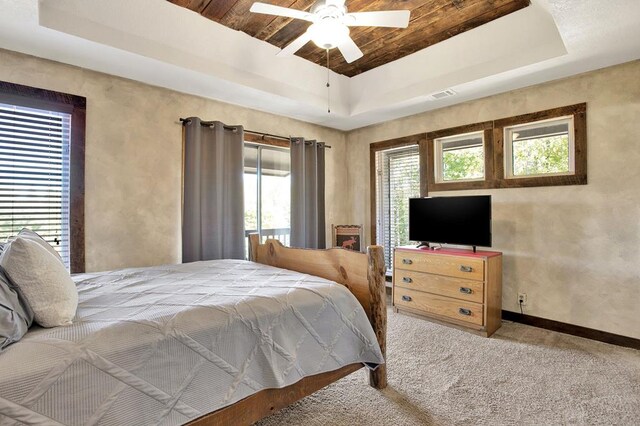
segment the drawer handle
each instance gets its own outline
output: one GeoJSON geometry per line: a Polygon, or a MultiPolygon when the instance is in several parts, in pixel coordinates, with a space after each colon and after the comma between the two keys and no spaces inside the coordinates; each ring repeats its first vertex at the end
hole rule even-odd
{"type": "Polygon", "coordinates": [[[463,308],[459,308],[459,314],[467,316],[471,316],[472,313],[471,310],[463,308]]]}
{"type": "Polygon", "coordinates": [[[473,268],[470,266],[461,265],[460,267],[460,271],[465,272],[469,272],[467,273],[473,272],[473,268]]]}
{"type": "Polygon", "coordinates": [[[403,264],[405,264],[409,265],[413,263],[414,262],[410,259],[408,259],[404,258],[402,261],[403,264]]]}
{"type": "Polygon", "coordinates": [[[402,281],[405,283],[412,283],[412,278],[408,277],[403,277],[402,281]]]}
{"type": "Polygon", "coordinates": [[[459,290],[461,293],[468,294],[472,294],[473,292],[474,291],[470,288],[464,287],[460,287],[459,290]]]}
{"type": "Polygon", "coordinates": [[[412,298],[410,296],[404,295],[403,294],[402,299],[403,301],[407,301],[408,302],[412,301],[412,298]]]}

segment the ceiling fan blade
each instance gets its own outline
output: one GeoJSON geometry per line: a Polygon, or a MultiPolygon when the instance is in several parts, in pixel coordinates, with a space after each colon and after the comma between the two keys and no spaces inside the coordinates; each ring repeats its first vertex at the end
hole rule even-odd
{"type": "Polygon", "coordinates": [[[373,26],[380,27],[405,28],[408,26],[410,18],[410,10],[396,10],[394,11],[383,11],[363,12],[349,13],[345,15],[344,23],[349,26],[373,26]]]}
{"type": "Polygon", "coordinates": [[[299,37],[293,41],[279,52],[276,56],[291,56],[310,41],[311,37],[309,33],[305,32],[299,37]]]}
{"type": "Polygon", "coordinates": [[[351,38],[347,37],[337,46],[347,63],[351,63],[363,56],[363,53],[351,38]]]}
{"type": "Polygon", "coordinates": [[[287,8],[260,2],[254,2],[250,9],[250,12],[264,14],[288,17],[290,18],[306,20],[307,21],[313,21],[313,15],[307,12],[299,10],[287,8]]]}

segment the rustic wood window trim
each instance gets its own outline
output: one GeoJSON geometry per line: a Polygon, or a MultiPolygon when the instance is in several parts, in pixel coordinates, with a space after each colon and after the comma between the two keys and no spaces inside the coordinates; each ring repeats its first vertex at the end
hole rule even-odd
{"type": "Polygon", "coordinates": [[[587,184],[587,144],[586,121],[586,103],[582,103],[495,120],[449,128],[427,133],[420,149],[421,163],[421,175],[426,169],[426,187],[422,192],[424,197],[429,192],[440,191],[548,186],[579,185],[587,184]],[[532,123],[544,120],[564,117],[573,116],[574,146],[574,174],[510,178],[505,178],[504,149],[504,129],[511,126],[532,123]],[[435,179],[434,139],[479,131],[485,131],[485,180],[437,183],[435,179]]]}
{"type": "Polygon", "coordinates": [[[439,191],[494,188],[493,124],[490,120],[486,122],[476,123],[427,133],[425,144],[425,148],[421,150],[421,161],[424,156],[427,168],[427,192],[439,191]],[[483,180],[448,182],[437,183],[435,177],[435,161],[439,161],[434,156],[435,140],[440,138],[481,131],[484,131],[484,141],[485,177],[483,180]]]}
{"type": "Polygon", "coordinates": [[[495,188],[535,187],[542,186],[582,185],[587,184],[587,144],[586,121],[586,103],[582,103],[502,119],[494,121],[493,127],[495,176],[495,188]],[[548,119],[559,118],[565,116],[573,116],[574,146],[574,166],[575,170],[573,174],[510,178],[505,178],[504,145],[504,128],[510,126],[531,123],[548,119]]]}
{"type": "Polygon", "coordinates": [[[586,102],[497,120],[477,123],[378,142],[370,144],[370,212],[371,224],[370,228],[372,245],[376,243],[377,220],[376,201],[377,203],[376,182],[377,177],[375,159],[377,152],[389,149],[418,144],[420,163],[420,197],[426,197],[430,193],[436,191],[505,188],[547,186],[578,185],[587,184],[587,145],[586,102]],[[512,125],[525,124],[543,120],[556,118],[573,115],[574,139],[574,174],[541,176],[526,178],[504,179],[504,128],[512,125]],[[485,162],[485,180],[436,183],[434,165],[434,140],[439,138],[484,130],[485,162]]]}
{"type": "Polygon", "coordinates": [[[423,147],[426,137],[424,133],[419,134],[371,143],[370,146],[370,211],[371,223],[370,227],[371,237],[371,244],[376,244],[377,226],[377,216],[376,205],[377,201],[376,186],[377,171],[376,170],[376,152],[414,145],[419,145],[420,170],[420,188],[421,196],[427,196],[426,177],[426,171],[423,152],[423,147]]]}
{"type": "Polygon", "coordinates": [[[85,245],[84,220],[85,212],[84,208],[85,188],[85,138],[86,116],[86,98],[79,96],[38,88],[0,81],[0,101],[10,104],[33,108],[43,109],[71,114],[70,157],[70,205],[69,209],[70,217],[70,273],[79,273],[85,271],[85,245]]]}
{"type": "Polygon", "coordinates": [[[290,142],[285,140],[265,135],[259,135],[251,133],[246,133],[245,131],[244,136],[244,141],[246,142],[272,146],[286,148],[290,148],[290,142]]]}

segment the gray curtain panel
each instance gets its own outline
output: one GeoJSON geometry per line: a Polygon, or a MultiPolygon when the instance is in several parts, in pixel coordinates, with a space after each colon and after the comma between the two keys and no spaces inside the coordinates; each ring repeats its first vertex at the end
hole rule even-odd
{"type": "Polygon", "coordinates": [[[227,126],[220,122],[202,122],[199,118],[191,117],[185,123],[183,210],[182,243],[183,262],[218,259],[244,259],[244,231],[243,151],[244,139],[243,126],[227,126]]]}
{"type": "Polygon", "coordinates": [[[313,248],[326,248],[325,227],[325,143],[299,138],[292,138],[290,151],[291,159],[291,228],[290,243],[292,247],[313,248]]]}

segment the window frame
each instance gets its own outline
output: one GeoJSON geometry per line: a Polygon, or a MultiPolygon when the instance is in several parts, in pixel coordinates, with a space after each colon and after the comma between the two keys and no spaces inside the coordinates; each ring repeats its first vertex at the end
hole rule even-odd
{"type": "Polygon", "coordinates": [[[378,194],[377,181],[376,154],[380,151],[410,146],[411,145],[418,145],[420,166],[420,197],[426,197],[428,193],[426,174],[427,169],[426,156],[426,141],[424,132],[419,134],[372,143],[369,145],[370,165],[370,216],[371,220],[370,227],[370,236],[372,245],[377,244],[377,225],[378,217],[377,206],[378,194]]]}
{"type": "Polygon", "coordinates": [[[70,273],[80,273],[85,271],[85,165],[86,98],[85,97],[7,82],[0,80],[0,102],[25,107],[67,113],[71,115],[70,151],[69,215],[70,237],[70,273]]]}
{"type": "Polygon", "coordinates": [[[573,115],[542,120],[530,123],[505,126],[503,130],[504,134],[504,161],[505,179],[520,179],[532,177],[559,176],[573,175],[575,172],[575,143],[573,115]],[[546,123],[556,122],[559,124],[567,124],[568,132],[568,162],[569,172],[529,174],[525,175],[515,175],[513,172],[514,168],[513,155],[513,133],[519,131],[535,129],[546,123]]]}
{"type": "Polygon", "coordinates": [[[587,142],[586,103],[582,103],[501,119],[494,121],[495,159],[495,188],[537,187],[542,186],[585,185],[588,183],[587,176],[587,142]],[[533,124],[545,121],[553,121],[564,117],[572,117],[573,121],[572,137],[573,141],[573,149],[569,154],[573,159],[574,169],[573,173],[551,174],[517,177],[511,178],[507,176],[507,170],[505,164],[505,158],[507,154],[505,148],[505,128],[521,125],[533,124]]]}
{"type": "Polygon", "coordinates": [[[250,143],[258,145],[264,145],[283,148],[290,149],[290,141],[267,135],[259,135],[254,133],[250,133],[246,131],[244,133],[244,143],[250,143]]]}
{"type": "MultiPolygon", "coordinates": [[[[389,273],[392,269],[393,253],[393,247],[390,243],[389,251],[386,246],[387,241],[393,243],[396,235],[399,228],[391,225],[394,223],[393,219],[398,217],[395,213],[396,209],[391,207],[399,207],[393,203],[394,198],[391,190],[392,184],[398,180],[392,179],[393,174],[391,170],[399,170],[391,166],[398,161],[404,162],[409,157],[417,157],[418,163],[418,175],[420,172],[420,154],[419,145],[415,144],[387,148],[376,152],[376,191],[377,195],[376,201],[376,233],[373,237],[384,249],[384,254],[387,272],[389,273]],[[387,216],[388,222],[383,219],[387,216]],[[384,179],[385,175],[390,179],[384,179]],[[392,229],[396,231],[396,233],[392,232],[392,229]],[[378,240],[379,236],[383,240],[378,240]]],[[[420,192],[420,182],[418,182],[418,192],[420,192]]]]}
{"type": "Polygon", "coordinates": [[[486,180],[486,164],[483,165],[483,177],[468,179],[445,180],[443,176],[444,175],[443,154],[444,156],[443,144],[447,142],[453,142],[466,139],[473,135],[478,135],[482,138],[483,156],[484,158],[486,156],[485,137],[484,131],[475,131],[462,134],[441,137],[434,139],[434,179],[437,184],[459,182],[467,182],[482,181],[486,180]]]}
{"type": "Polygon", "coordinates": [[[427,192],[455,190],[476,189],[492,188],[494,184],[494,158],[493,148],[494,142],[493,125],[492,121],[483,122],[460,126],[426,133],[426,138],[423,143],[425,145],[420,156],[424,156],[424,162],[427,166],[426,177],[427,192]],[[460,136],[479,132],[483,132],[484,160],[484,179],[462,180],[439,182],[436,179],[436,164],[437,158],[435,154],[435,148],[436,140],[457,136],[460,136]]]}
{"type": "Polygon", "coordinates": [[[369,145],[370,149],[370,232],[371,244],[376,244],[378,215],[377,208],[378,191],[377,184],[376,155],[378,151],[415,144],[419,144],[420,170],[420,197],[427,197],[430,192],[439,191],[510,188],[521,187],[576,185],[587,185],[587,126],[586,119],[587,103],[581,103],[495,120],[471,124],[372,143],[369,145]],[[505,179],[504,154],[504,127],[539,122],[543,120],[560,118],[566,116],[573,116],[574,164],[574,173],[505,179]],[[485,180],[481,180],[439,183],[435,182],[434,157],[434,140],[448,136],[474,132],[484,130],[485,162],[485,180]]]}
{"type": "MultiPolygon", "coordinates": [[[[257,169],[256,174],[257,178],[256,227],[258,229],[253,230],[245,230],[245,236],[248,237],[250,231],[256,231],[260,237],[261,241],[265,238],[276,237],[267,235],[263,237],[262,232],[262,177],[261,156],[264,149],[282,152],[290,152],[290,146],[288,142],[278,141],[275,143],[271,143],[274,141],[266,142],[260,137],[248,137],[246,133],[243,148],[249,148],[256,149],[257,161],[257,169]]],[[[289,228],[289,237],[283,241],[283,244],[288,245],[290,238],[291,225],[289,228]]]]}

